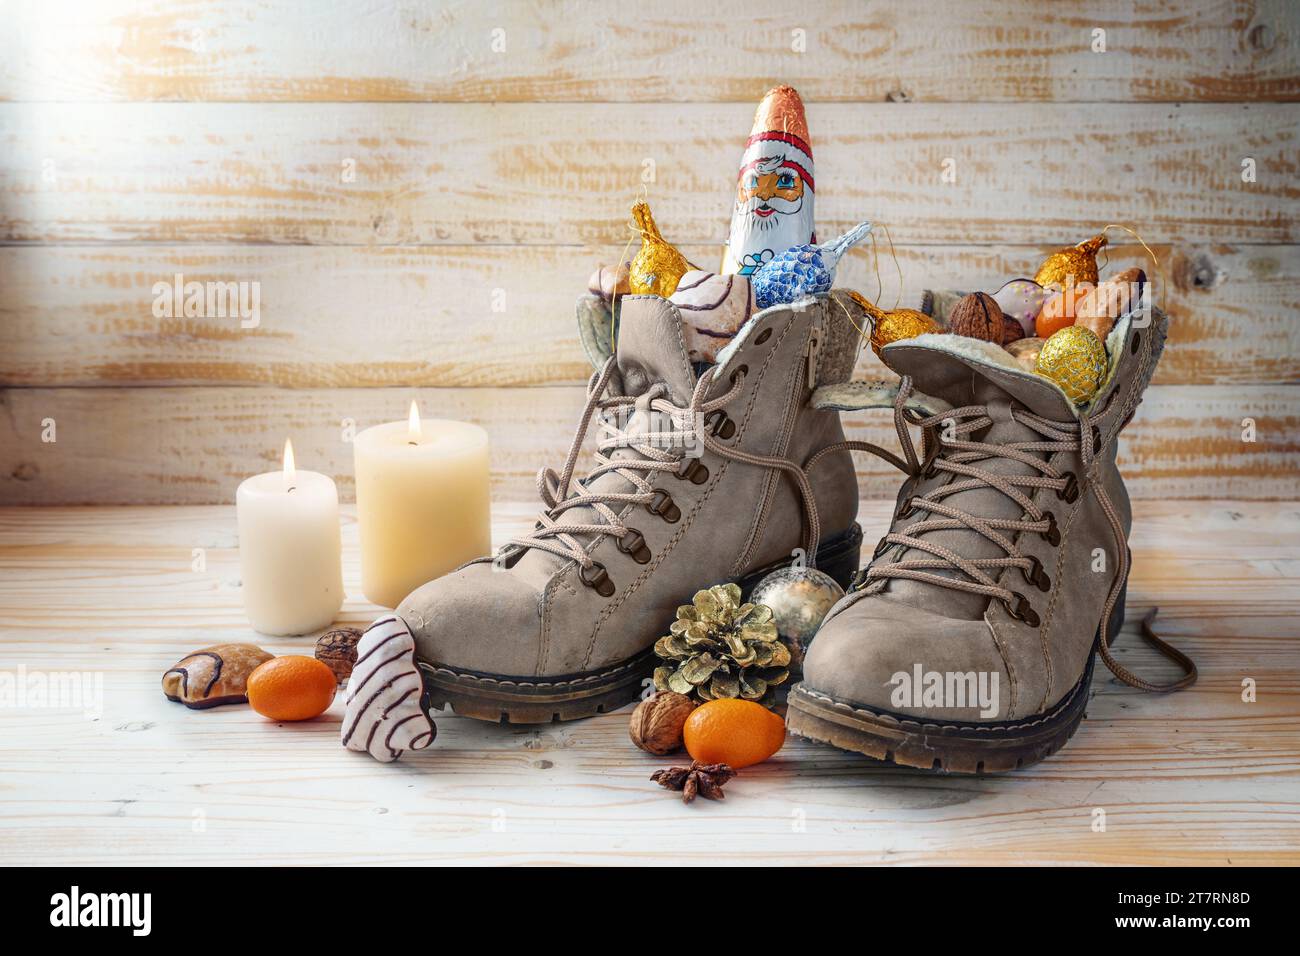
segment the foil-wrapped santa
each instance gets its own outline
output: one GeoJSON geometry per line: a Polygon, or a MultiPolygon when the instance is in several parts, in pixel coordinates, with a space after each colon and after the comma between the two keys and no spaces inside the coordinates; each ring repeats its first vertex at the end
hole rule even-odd
{"type": "Polygon", "coordinates": [[[742,156],[728,244],[721,273],[749,275],[787,249],[816,242],[814,220],[814,164],[803,103],[797,91],[786,85],[769,90],[758,107],[752,129],[742,156]]]}

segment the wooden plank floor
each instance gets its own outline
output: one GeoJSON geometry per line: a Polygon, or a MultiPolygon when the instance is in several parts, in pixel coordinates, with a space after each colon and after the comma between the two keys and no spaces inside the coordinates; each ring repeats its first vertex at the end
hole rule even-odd
{"type": "MultiPolygon", "coordinates": [[[[1086,723],[1062,754],[1021,774],[995,778],[944,778],[877,766],[847,753],[793,740],[773,761],[742,773],[723,804],[684,805],[646,779],[667,761],[641,754],[626,740],[626,711],[578,723],[529,728],[496,726],[445,715],[434,748],[386,767],[338,746],[340,702],[315,722],[278,726],[240,706],[195,713],[162,698],[159,674],[185,652],[221,640],[257,640],[274,653],[311,653],[311,639],[261,640],[248,628],[241,609],[233,507],[0,508],[0,673],[86,671],[102,677],[102,712],[8,707],[0,714],[0,859],[8,863],[698,863],[1298,863],[1300,851],[1300,503],[1138,502],[1128,624],[1119,640],[1118,659],[1141,672],[1162,673],[1162,665],[1141,647],[1134,628],[1144,609],[1159,603],[1162,629],[1200,664],[1200,683],[1174,696],[1145,695],[1120,685],[1100,666],[1086,723]],[[1242,702],[1244,678],[1256,681],[1257,702],[1242,702]],[[1105,812],[1105,833],[1094,830],[1098,809],[1105,812]],[[207,565],[195,571],[196,548],[207,565]]],[[[359,593],[355,521],[345,518],[345,579],[350,593],[359,593]]],[[[525,525],[531,506],[498,506],[497,540],[525,525]]],[[[862,520],[870,538],[882,525],[888,505],[865,501],[862,520]]],[[[376,609],[351,598],[340,617],[364,625],[376,609]]]]}

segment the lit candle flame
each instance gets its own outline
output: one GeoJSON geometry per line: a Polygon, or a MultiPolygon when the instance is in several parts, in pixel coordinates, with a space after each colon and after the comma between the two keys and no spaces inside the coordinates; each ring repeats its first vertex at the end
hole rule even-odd
{"type": "Polygon", "coordinates": [[[410,407],[408,419],[408,436],[410,443],[417,443],[421,436],[421,421],[416,401],[412,400],[410,407]]]}
{"type": "Polygon", "coordinates": [[[283,466],[284,482],[286,490],[292,490],[296,476],[296,470],[293,451],[290,439],[287,438],[285,443],[283,457],[283,466]]]}

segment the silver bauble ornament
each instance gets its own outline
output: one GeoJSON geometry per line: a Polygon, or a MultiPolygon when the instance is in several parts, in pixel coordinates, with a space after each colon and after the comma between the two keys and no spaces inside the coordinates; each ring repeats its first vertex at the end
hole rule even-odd
{"type": "Polygon", "coordinates": [[[771,609],[779,635],[802,649],[806,649],[831,607],[845,595],[844,589],[827,574],[816,569],[794,566],[775,571],[762,578],[748,598],[751,603],[767,605],[771,609]]]}

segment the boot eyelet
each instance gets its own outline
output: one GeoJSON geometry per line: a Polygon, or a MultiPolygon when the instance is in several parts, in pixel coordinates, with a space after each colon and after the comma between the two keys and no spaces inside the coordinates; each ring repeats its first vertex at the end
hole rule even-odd
{"type": "Polygon", "coordinates": [[[896,520],[904,520],[912,516],[916,510],[913,504],[915,500],[914,496],[909,496],[904,502],[896,515],[896,520]]]}
{"type": "Polygon", "coordinates": [[[663,489],[655,488],[653,492],[654,497],[646,506],[647,510],[653,515],[660,517],[668,523],[676,523],[681,517],[681,512],[669,493],[663,489]]]}
{"type": "Polygon", "coordinates": [[[1073,472],[1067,472],[1065,475],[1066,483],[1065,487],[1056,492],[1057,498],[1069,503],[1074,503],[1077,499],[1079,495],[1079,487],[1077,475],[1073,472]]]}
{"type": "Polygon", "coordinates": [[[684,460],[682,465],[674,472],[674,476],[680,480],[685,480],[697,485],[705,484],[710,476],[709,471],[698,458],[684,460]]]}
{"type": "Polygon", "coordinates": [[[1140,344],[1140,332],[1134,331],[1131,341],[1131,345],[1130,350],[1132,354],[1136,355],[1139,350],[1140,344]]]}
{"type": "Polygon", "coordinates": [[[1004,603],[1009,614],[1015,619],[1033,627],[1038,627],[1041,622],[1038,614],[1034,610],[1025,596],[1017,592],[1013,592],[1012,600],[1004,603]]]}
{"type": "Polygon", "coordinates": [[[715,437],[725,440],[730,439],[735,433],[736,427],[733,421],[722,410],[716,410],[708,415],[705,420],[705,424],[710,428],[710,433],[715,437]]]}
{"type": "Polygon", "coordinates": [[[748,373],[748,365],[742,365],[732,373],[729,380],[735,386],[737,378],[743,379],[748,373]]]}
{"type": "Polygon", "coordinates": [[[1022,573],[1027,583],[1031,584],[1043,592],[1048,592],[1051,588],[1050,578],[1044,569],[1040,560],[1036,557],[1030,556],[1031,566],[1028,570],[1022,569],[1022,573]]]}
{"type": "Polygon", "coordinates": [[[615,593],[615,585],[610,579],[604,566],[598,563],[593,563],[590,568],[580,568],[579,577],[584,585],[595,590],[601,597],[609,597],[615,593]]]}
{"type": "Polygon", "coordinates": [[[757,337],[754,344],[757,345],[762,345],[771,338],[773,328],[769,327],[763,330],[757,337]]]}
{"type": "Polygon", "coordinates": [[[891,546],[886,538],[881,538],[873,552],[872,561],[878,559],[884,552],[888,550],[891,546]]]}
{"type": "Polygon", "coordinates": [[[1060,545],[1061,537],[1054,513],[1047,511],[1044,516],[1048,522],[1049,526],[1042,534],[1051,546],[1055,547],[1060,545]]]}
{"type": "Polygon", "coordinates": [[[641,532],[634,528],[628,528],[626,534],[617,540],[616,546],[619,551],[632,557],[637,564],[646,564],[651,560],[652,554],[641,532]]]}
{"type": "Polygon", "coordinates": [[[1100,429],[1096,426],[1092,426],[1091,433],[1093,447],[1095,452],[1101,445],[1101,434],[1100,429]]]}

